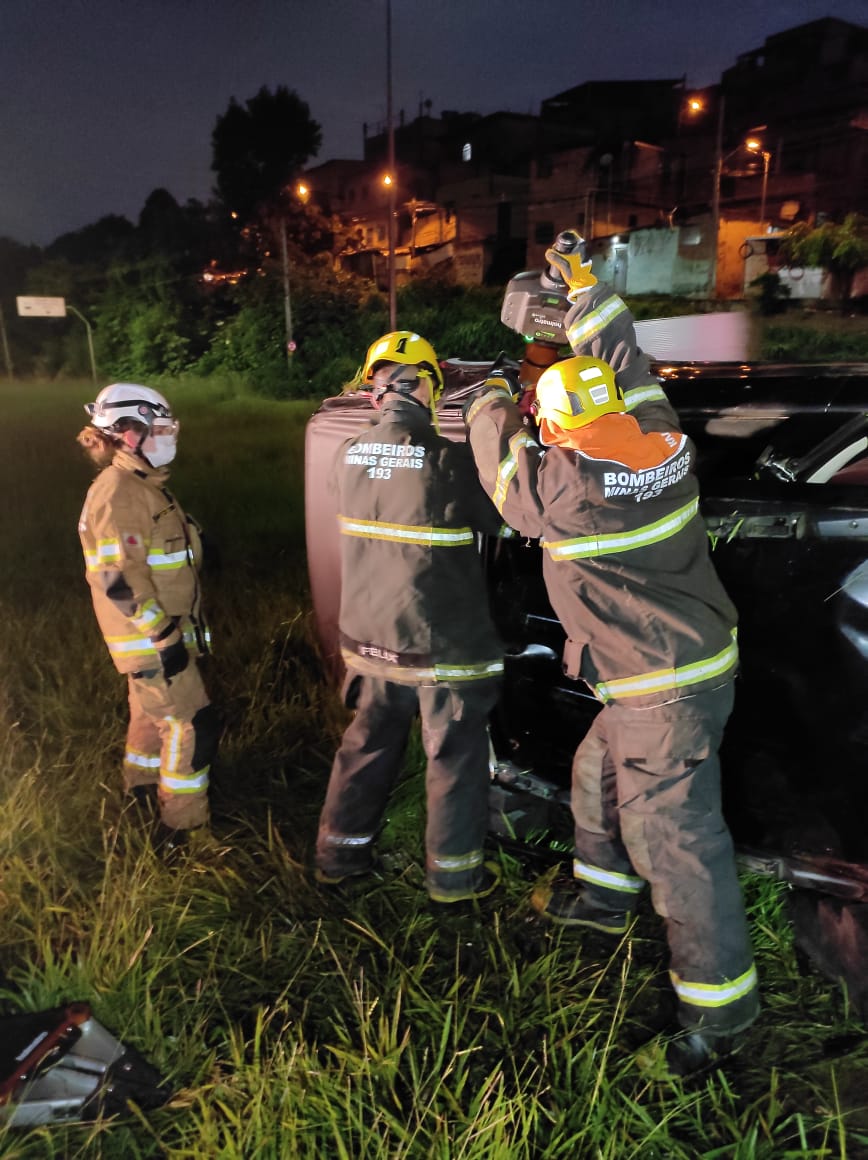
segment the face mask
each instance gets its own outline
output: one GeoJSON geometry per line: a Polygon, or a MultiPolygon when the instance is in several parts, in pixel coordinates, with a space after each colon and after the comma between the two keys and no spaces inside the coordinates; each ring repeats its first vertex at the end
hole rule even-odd
{"type": "Polygon", "coordinates": [[[172,462],[176,454],[177,440],[176,435],[157,435],[146,437],[140,449],[142,455],[153,467],[157,468],[167,465],[172,462]]]}

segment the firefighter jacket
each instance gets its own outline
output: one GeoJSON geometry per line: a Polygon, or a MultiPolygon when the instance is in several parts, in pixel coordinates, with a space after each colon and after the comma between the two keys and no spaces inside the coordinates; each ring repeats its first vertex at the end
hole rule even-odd
{"type": "Polygon", "coordinates": [[[541,448],[521,421],[518,410],[503,392],[490,392],[477,399],[467,412],[469,437],[483,485],[507,521],[523,535],[541,540],[544,576],[550,601],[569,637],[564,665],[569,676],[584,678],[602,702],[617,701],[636,708],[671,702],[723,684],[734,676],[737,663],[736,612],[713,569],[693,471],[695,451],[665,400],[654,398],[633,414],[606,415],[569,434],[574,446],[541,448]],[[669,414],[668,430],[656,430],[669,414]]]}
{"type": "Polygon", "coordinates": [[[502,646],[491,621],[475,534],[509,532],[481,488],[468,446],[447,440],[434,429],[428,409],[411,399],[389,392],[369,428],[343,445],[337,459],[342,567],[340,626],[343,659],[350,669],[403,684],[453,683],[498,676],[503,672],[502,646]]]}
{"type": "Polygon", "coordinates": [[[110,466],[101,471],[89,489],[80,518],[79,530],[96,617],[113,660],[120,673],[143,672],[160,668],[156,642],[172,641],[177,626],[190,650],[201,653],[207,650],[207,631],[201,619],[198,569],[201,561],[201,541],[197,525],[187,517],[166,487],[168,470],[151,468],[143,459],[126,450],[118,450],[110,466]]]}
{"type": "Polygon", "coordinates": [[[609,364],[615,373],[616,381],[628,403],[628,410],[652,400],[665,403],[665,395],[656,378],[651,374],[649,357],[638,347],[633,317],[625,302],[606,283],[597,283],[589,288],[578,292],[573,305],[564,318],[565,331],[574,355],[596,357],[609,364]]]}

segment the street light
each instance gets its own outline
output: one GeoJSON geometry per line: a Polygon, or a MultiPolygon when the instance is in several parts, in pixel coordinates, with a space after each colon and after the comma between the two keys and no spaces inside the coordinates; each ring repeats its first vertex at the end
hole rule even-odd
{"type": "MultiPolygon", "coordinates": [[[[281,214],[280,225],[280,234],[285,323],[285,343],[287,363],[287,369],[291,374],[292,356],[297,348],[293,333],[293,326],[290,277],[290,266],[288,250],[286,223],[286,212],[281,214]]],[[[304,182],[300,181],[296,185],[294,191],[299,200],[306,204],[310,194],[310,189],[304,182]]]]}
{"type": "Polygon", "coordinates": [[[761,229],[765,231],[765,214],[767,189],[769,168],[771,155],[770,151],[762,149],[762,143],[760,140],[751,138],[745,142],[745,147],[751,152],[762,156],[763,164],[763,169],[761,198],[760,217],[761,229]]]}
{"type": "MultiPolygon", "coordinates": [[[[713,176],[712,205],[712,253],[710,265],[709,294],[712,298],[716,296],[716,292],[720,222],[720,210],[721,180],[724,162],[723,151],[723,139],[725,112],[725,96],[721,90],[718,97],[713,176]]],[[[698,115],[706,110],[706,103],[702,98],[695,96],[687,99],[688,111],[694,115],[698,115]]]]}

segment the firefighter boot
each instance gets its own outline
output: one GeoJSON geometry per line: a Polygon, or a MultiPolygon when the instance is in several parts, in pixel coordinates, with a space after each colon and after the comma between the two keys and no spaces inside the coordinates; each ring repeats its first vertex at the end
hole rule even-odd
{"type": "Polygon", "coordinates": [[[685,1077],[699,1074],[718,1066],[736,1050],[737,1044],[732,1036],[717,1035],[705,1030],[687,1030],[679,1028],[666,1043],[665,1050],[666,1063],[670,1072],[679,1077],[685,1077]]]}
{"type": "Polygon", "coordinates": [[[154,851],[163,862],[170,865],[179,862],[187,852],[189,848],[189,830],[171,828],[160,820],[155,826],[152,837],[152,844],[154,851]]]}
{"type": "Polygon", "coordinates": [[[429,886],[428,891],[430,900],[434,903],[441,905],[453,905],[457,903],[476,901],[490,896],[501,883],[502,873],[499,865],[495,862],[487,861],[482,864],[477,882],[472,886],[462,890],[450,891],[444,890],[435,886],[429,886]]]}
{"type": "Polygon", "coordinates": [[[553,923],[567,927],[592,929],[606,934],[621,935],[627,932],[632,918],[631,911],[607,909],[589,901],[585,892],[575,884],[575,879],[562,879],[551,882],[541,882],[535,887],[531,897],[531,905],[539,914],[553,923]]]}

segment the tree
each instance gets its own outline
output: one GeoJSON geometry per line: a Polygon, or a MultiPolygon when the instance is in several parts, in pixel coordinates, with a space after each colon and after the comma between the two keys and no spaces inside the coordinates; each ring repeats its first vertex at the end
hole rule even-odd
{"type": "Polygon", "coordinates": [[[110,214],[104,216],[94,223],[60,236],[46,248],[46,258],[64,260],[74,264],[86,264],[105,265],[128,257],[130,245],[135,234],[135,228],[127,218],[119,215],[110,214]]]}
{"type": "Polygon", "coordinates": [[[281,85],[273,93],[265,86],[242,106],[233,97],[226,112],[218,117],[212,136],[212,169],[216,175],[217,192],[228,212],[236,214],[242,225],[249,224],[263,208],[275,202],[311,157],[316,155],[321,145],[321,126],[311,118],[309,105],[295,92],[281,85]]]}
{"type": "Polygon", "coordinates": [[[833,295],[844,309],[850,294],[856,270],[868,265],[868,218],[856,213],[847,214],[842,223],[825,222],[817,227],[804,222],[796,223],[781,239],[779,252],[783,260],[791,265],[820,267],[829,273],[833,295]]]}

